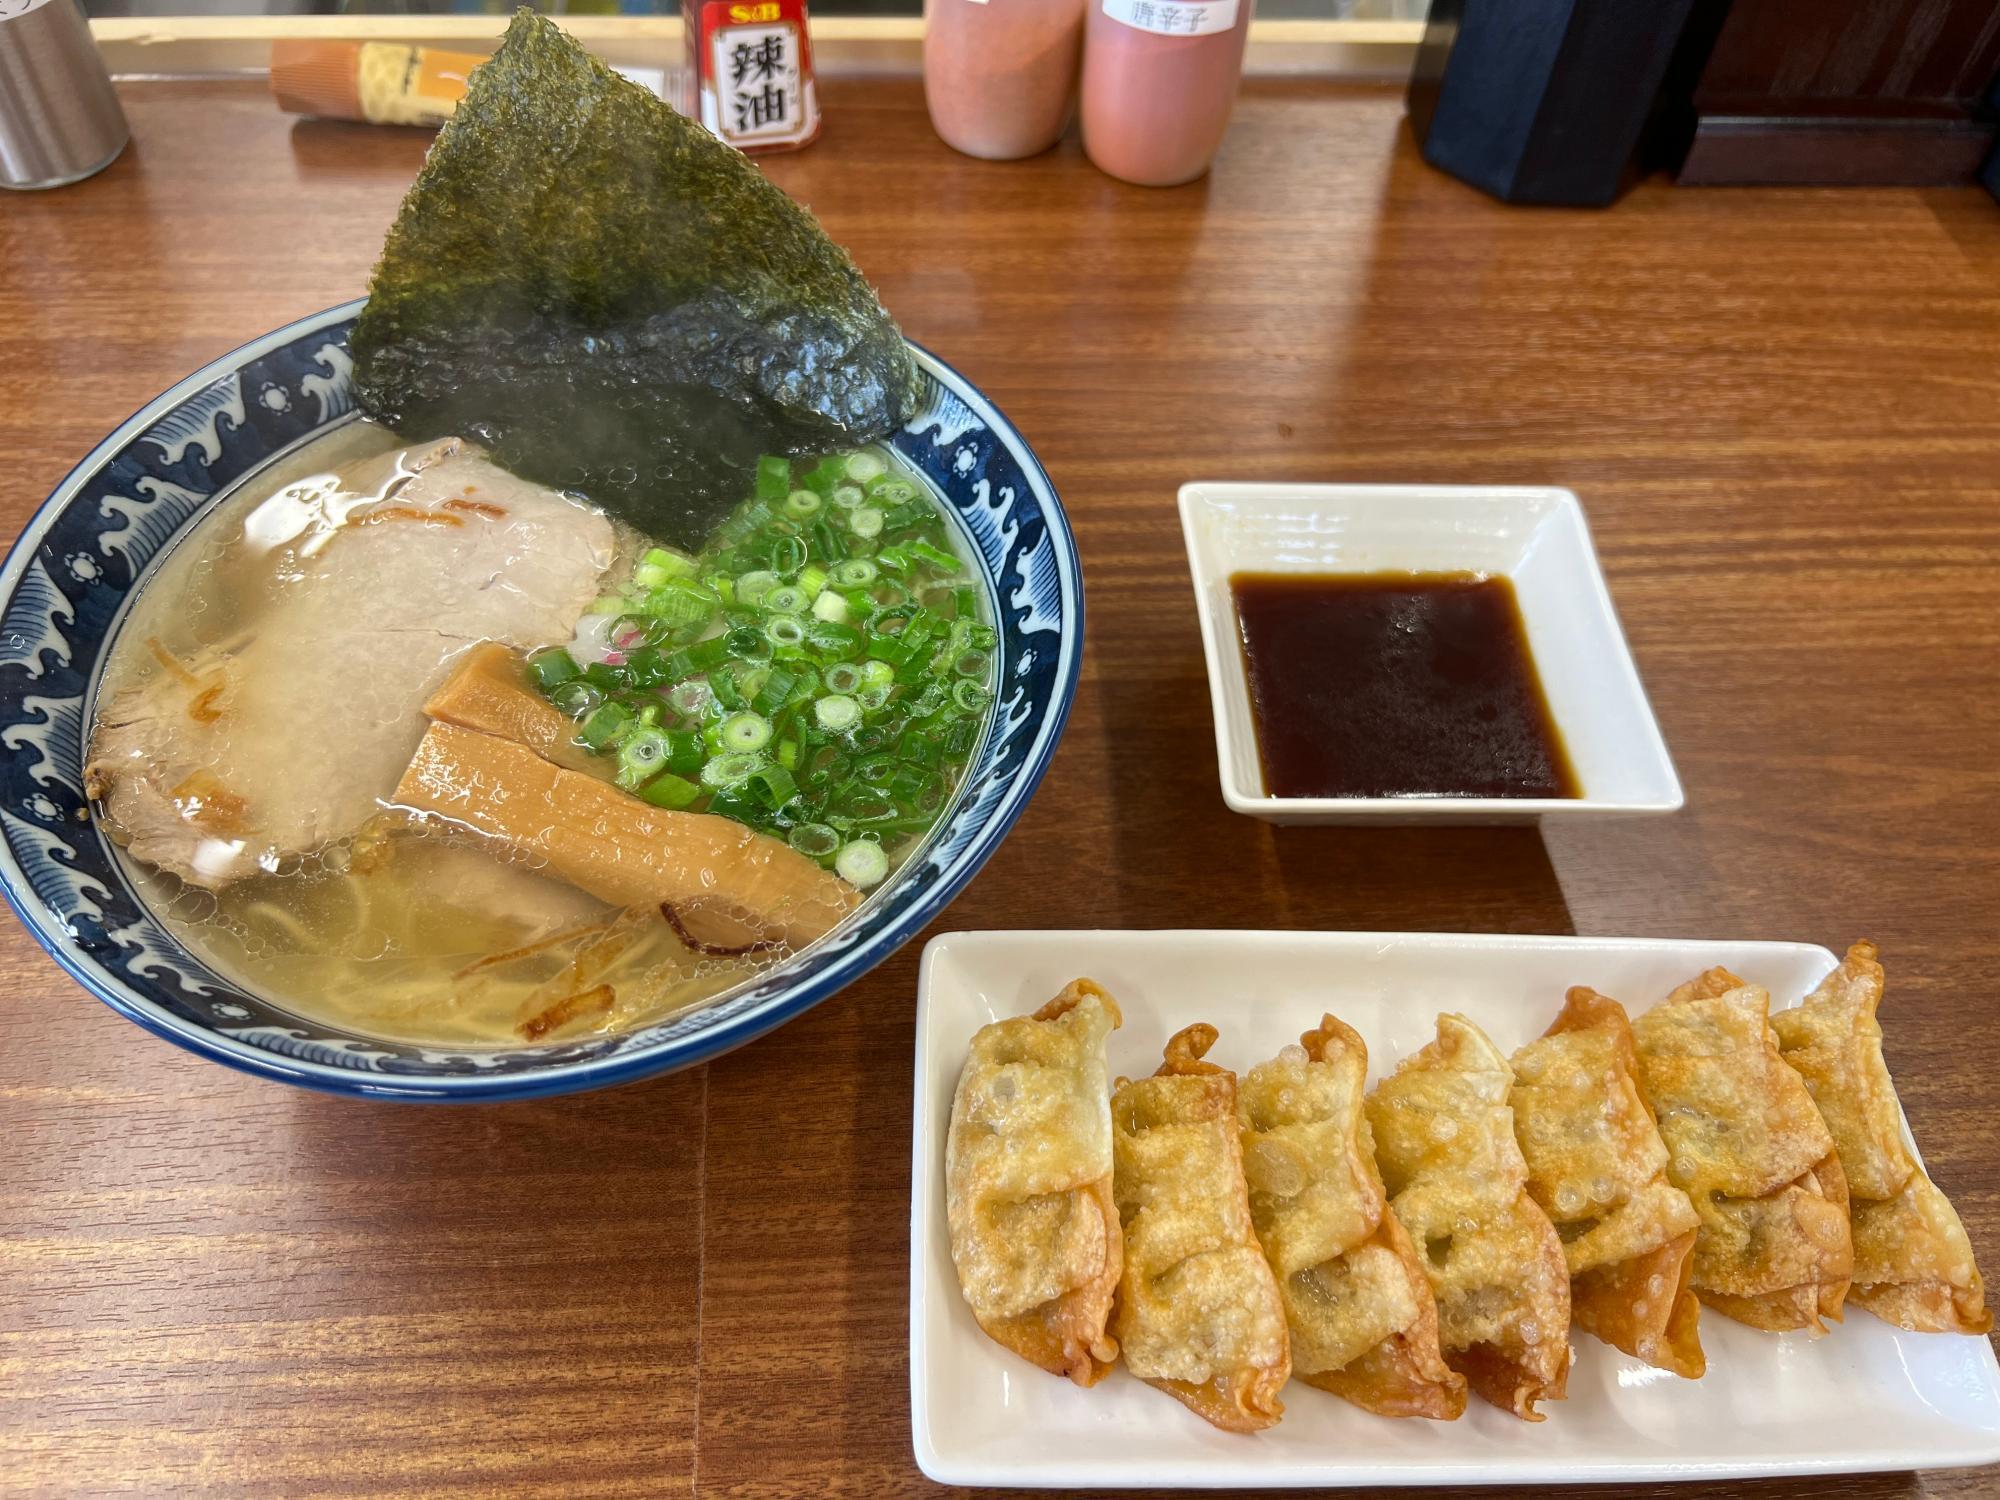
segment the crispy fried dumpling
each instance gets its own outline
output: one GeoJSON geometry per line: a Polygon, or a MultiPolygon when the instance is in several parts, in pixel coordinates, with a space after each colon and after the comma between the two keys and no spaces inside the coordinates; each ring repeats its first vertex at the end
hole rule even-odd
{"type": "Polygon", "coordinates": [[[1955,1211],[1905,1147],[1900,1107],[1883,1055],[1877,1012],[1885,984],[1875,945],[1864,941],[1851,946],[1842,964],[1798,1007],[1771,1017],[1784,1060],[1801,1074],[1833,1137],[1849,1187],[1854,1259],[1849,1301],[1906,1330],[1984,1334],[1993,1326],[1970,1243],[1955,1211]]]}
{"type": "Polygon", "coordinates": [[[952,1254],[963,1293],[981,1327],[992,1339],[1044,1369],[1088,1387],[1103,1377],[1118,1354],[1106,1326],[1123,1263],[1121,1226],[1112,1191],[1113,1158],[1105,1039],[1121,1020],[1115,1001],[1093,981],[1079,978],[1033,1015],[992,1023],[976,1032],[955,1094],[946,1149],[947,1208],[952,1254]]]}
{"type": "Polygon", "coordinates": [[[1460,1015],[1440,1015],[1437,1038],[1380,1081],[1365,1103],[1381,1173],[1396,1217],[1420,1251],[1436,1296],[1444,1356],[1483,1398],[1526,1420],[1543,1420],[1535,1402],[1564,1397],[1569,1366],[1570,1283],[1561,1241],[1549,1219],[1527,1192],[1528,1169],[1515,1137],[1509,1094],[1514,1078],[1507,1060],[1479,1028],[1460,1015]]]}
{"type": "Polygon", "coordinates": [[[1826,1316],[1837,1320],[1852,1264],[1846,1182],[1831,1135],[1801,1080],[1782,1060],[1768,1018],[1769,993],[1718,967],[1690,982],[1633,1022],[1641,1090],[1654,1112],[1669,1153],[1668,1179],[1687,1193],[1701,1222],[1693,1255],[1692,1286],[1703,1303],[1728,1317],[1771,1332],[1805,1328],[1822,1335],[1826,1316]]]}
{"type": "Polygon", "coordinates": [[[1248,1432],[1274,1425],[1283,1413],[1279,1392],[1291,1372],[1285,1318],[1276,1283],[1253,1230],[1243,1169],[1234,1074],[1200,1060],[1217,1036],[1213,1027],[1195,1024],[1169,1039],[1161,1068],[1152,1078],[1120,1082],[1112,1100],[1116,1203],[1123,1220],[1126,1254],[1113,1323],[1129,1369],[1221,1429],[1248,1432]]]}
{"type": "Polygon", "coordinates": [[[1434,1294],[1414,1247],[1388,1207],[1363,1106],[1368,1053],[1360,1036],[1330,1014],[1318,1028],[1244,1076],[1238,1093],[1251,1215],[1284,1302],[1294,1376],[1382,1416],[1455,1419],[1465,1410],[1465,1381],[1443,1361],[1434,1294]]]}
{"type": "Polygon", "coordinates": [[[1706,1371],[1698,1331],[1698,1303],[1689,1286],[1699,1221],[1686,1194],[1667,1179],[1668,1154],[1655,1121],[1639,1091],[1631,1023],[1619,1002],[1578,986],[1544,1036],[1520,1048],[1511,1059],[1516,1079],[1510,1096],[1516,1134],[1529,1168],[1528,1191],[1557,1227],[1570,1271],[1572,1322],[1622,1351],[1690,1379],[1706,1371]]]}

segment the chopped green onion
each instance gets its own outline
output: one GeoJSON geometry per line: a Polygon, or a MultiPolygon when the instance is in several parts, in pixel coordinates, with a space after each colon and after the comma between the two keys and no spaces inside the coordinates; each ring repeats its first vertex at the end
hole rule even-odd
{"type": "Polygon", "coordinates": [[[781,500],[789,492],[791,485],[791,465],[788,459],[781,456],[764,455],[758,459],[755,492],[756,498],[766,501],[781,500]]]}
{"type": "Polygon", "coordinates": [[[863,679],[861,669],[851,662],[839,662],[828,666],[823,673],[823,682],[829,693],[836,695],[851,695],[862,687],[863,679]]]}
{"type": "Polygon", "coordinates": [[[684,809],[701,795],[701,786],[670,772],[663,772],[650,780],[638,793],[641,799],[653,805],[672,810],[684,809]]]}
{"type": "Polygon", "coordinates": [[[745,788],[772,810],[780,809],[797,795],[798,789],[794,778],[790,772],[779,764],[766,764],[744,778],[745,788]]]}
{"type": "Polygon", "coordinates": [[[616,743],[633,725],[637,715],[620,703],[604,702],[585,719],[578,730],[578,739],[593,750],[602,751],[616,743]]]}
{"type": "Polygon", "coordinates": [[[843,623],[850,617],[850,609],[846,597],[830,588],[819,593],[813,602],[812,612],[816,619],[829,623],[843,623]]]}
{"type": "Polygon", "coordinates": [[[774,667],[756,696],[753,709],[768,716],[774,716],[792,700],[794,690],[800,683],[800,677],[782,668],[774,667]]]}
{"type": "Polygon", "coordinates": [[[951,690],[956,705],[968,713],[977,713],[983,711],[991,700],[991,695],[985,687],[969,679],[960,679],[951,690]]]}
{"type": "Polygon", "coordinates": [[[770,556],[772,568],[782,575],[796,574],[808,560],[809,549],[807,543],[796,535],[778,537],[771,545],[770,556]]]}
{"type": "Polygon", "coordinates": [[[668,751],[668,735],[660,730],[642,724],[632,728],[618,745],[616,781],[619,786],[628,790],[636,789],[665,768],[668,751]]]}
{"type": "Polygon", "coordinates": [[[900,546],[888,546],[883,548],[875,555],[881,566],[898,573],[906,572],[910,566],[910,558],[900,546]]]}
{"type": "Polygon", "coordinates": [[[648,645],[628,652],[625,670],[634,687],[641,688],[655,687],[672,679],[674,675],[670,658],[656,647],[648,645]]]}
{"type": "Polygon", "coordinates": [[[958,676],[983,682],[988,670],[989,660],[988,654],[982,651],[967,650],[956,658],[953,669],[958,676]]]}
{"type": "Polygon", "coordinates": [[[862,506],[852,511],[849,516],[849,526],[856,536],[867,538],[877,537],[883,530],[885,517],[883,511],[871,506],[862,506]]]}
{"type": "Polygon", "coordinates": [[[956,573],[962,570],[962,560],[955,555],[920,539],[906,544],[904,551],[946,573],[956,573]]]}
{"type": "Polygon", "coordinates": [[[866,586],[877,578],[879,571],[877,563],[866,558],[850,558],[836,565],[831,574],[833,582],[843,588],[857,588],[866,586]]]}
{"type": "Polygon", "coordinates": [[[595,599],[585,612],[588,615],[621,614],[627,611],[628,601],[621,595],[605,595],[595,599]]]}
{"type": "Polygon", "coordinates": [[[719,788],[710,801],[707,810],[710,814],[731,819],[750,827],[768,831],[772,825],[772,814],[747,793],[746,789],[740,784],[719,788]]]}
{"type": "Polygon", "coordinates": [[[903,505],[916,498],[917,490],[908,480],[886,475],[869,486],[869,497],[873,500],[891,507],[903,505]]]}
{"type": "Polygon", "coordinates": [[[852,728],[859,720],[862,707],[853,696],[835,693],[818,699],[814,705],[815,717],[821,727],[836,733],[852,728]]]}
{"type": "Polygon", "coordinates": [[[774,615],[764,626],[764,634],[774,647],[794,647],[802,645],[806,638],[806,629],[796,616],[788,615],[774,615]]]}
{"type": "Polygon", "coordinates": [[[730,787],[742,782],[766,764],[766,758],[756,753],[729,753],[714,757],[705,763],[701,772],[702,783],[710,787],[730,787]]]}
{"type": "Polygon", "coordinates": [[[580,677],[581,670],[566,650],[554,648],[533,654],[528,661],[529,669],[538,686],[545,692],[580,677]]]}
{"type": "Polygon", "coordinates": [[[789,614],[794,615],[804,613],[810,602],[803,590],[794,585],[782,585],[769,591],[762,598],[762,608],[769,612],[789,614]]]}
{"type": "Polygon", "coordinates": [[[851,484],[841,484],[834,487],[829,497],[833,505],[844,510],[852,510],[861,504],[865,497],[864,491],[858,486],[851,484]]]}
{"type": "Polygon", "coordinates": [[[795,586],[810,600],[815,600],[826,586],[830,576],[827,570],[815,564],[810,563],[799,571],[795,586]]]}
{"type": "Polygon", "coordinates": [[[582,680],[604,692],[621,691],[631,685],[629,676],[623,667],[600,661],[593,663],[584,669],[582,680]]]}
{"type": "Polygon", "coordinates": [[[911,729],[903,735],[897,746],[897,753],[907,762],[933,769],[943,761],[945,753],[945,745],[941,736],[919,729],[911,729]]]}
{"type": "Polygon", "coordinates": [[[769,659],[772,647],[761,631],[748,625],[730,630],[722,639],[726,641],[726,650],[729,657],[739,661],[761,662],[769,659]]]}
{"type": "Polygon", "coordinates": [[[888,728],[880,723],[866,723],[854,730],[848,737],[849,743],[857,754],[869,754],[882,749],[891,743],[892,736],[888,728]]]}
{"type": "Polygon", "coordinates": [[[900,641],[895,636],[871,633],[867,642],[867,654],[869,658],[887,663],[893,668],[910,662],[917,654],[916,650],[900,641]]]}
{"type": "Polygon", "coordinates": [[[632,650],[635,644],[654,644],[664,639],[671,632],[649,613],[644,611],[624,615],[615,620],[609,632],[610,648],[622,652],[632,650]]]}
{"type": "Polygon", "coordinates": [[[840,877],[859,889],[868,889],[880,883],[888,873],[887,856],[879,842],[868,839],[857,839],[844,845],[836,855],[835,870],[840,877]]]}
{"type": "Polygon", "coordinates": [[[670,631],[694,633],[713,619],[722,601],[717,593],[692,579],[683,577],[670,579],[647,595],[644,602],[647,612],[670,631]]]}
{"type": "Polygon", "coordinates": [[[732,713],[744,707],[735,666],[720,668],[710,673],[708,683],[714,702],[724,711],[732,713]]]}
{"type": "Polygon", "coordinates": [[[824,861],[837,853],[841,840],[836,830],[824,823],[803,823],[791,829],[787,839],[793,849],[811,858],[824,861]]]}
{"type": "Polygon", "coordinates": [[[772,724],[762,715],[753,711],[741,711],[726,719],[720,727],[720,741],[728,752],[745,753],[761,750],[772,737],[772,724]]]}
{"type": "Polygon", "coordinates": [[[850,454],[845,460],[844,471],[848,479],[862,485],[882,475],[888,467],[885,461],[874,453],[864,450],[850,454]]]}
{"type": "Polygon", "coordinates": [[[675,654],[674,665],[678,671],[684,663],[686,670],[678,675],[693,675],[714,669],[730,658],[730,650],[727,637],[719,635],[707,638],[675,654]]]}
{"type": "Polygon", "coordinates": [[[581,717],[591,712],[604,702],[604,692],[579,679],[561,685],[550,694],[551,702],[559,709],[572,717],[581,717]]]}
{"type": "Polygon", "coordinates": [[[702,736],[694,730],[667,731],[664,759],[664,769],[684,775],[697,772],[708,757],[702,736]]]}
{"type": "Polygon", "coordinates": [[[850,658],[861,650],[864,639],[862,632],[839,622],[816,619],[806,630],[807,639],[813,649],[825,657],[850,658]]]}
{"type": "Polygon", "coordinates": [[[781,581],[777,573],[767,570],[755,570],[741,574],[735,581],[736,601],[747,607],[757,607],[768,592],[779,586],[781,581]]]}
{"type": "Polygon", "coordinates": [[[894,669],[889,663],[876,660],[870,660],[862,664],[862,680],[864,687],[890,687],[895,679],[894,669]]]}
{"type": "Polygon", "coordinates": [[[654,547],[644,554],[635,568],[633,576],[634,585],[642,589],[653,589],[673,579],[692,576],[696,566],[693,560],[683,554],[664,548],[654,547]]]}
{"type": "Polygon", "coordinates": [[[821,745],[814,748],[801,773],[806,784],[811,787],[822,788],[842,780],[847,772],[847,760],[837,747],[830,745],[821,745]]]}
{"type": "Polygon", "coordinates": [[[840,481],[845,471],[843,458],[836,454],[822,459],[806,476],[805,485],[818,493],[826,494],[840,481]]]}
{"type": "Polygon", "coordinates": [[[874,712],[889,704],[893,690],[893,685],[872,684],[864,687],[856,696],[856,700],[864,711],[874,712]]]}
{"type": "Polygon", "coordinates": [[[669,692],[667,702],[676,712],[686,718],[698,718],[704,715],[713,700],[712,691],[705,681],[694,679],[680,682],[669,692]]]}
{"type": "Polygon", "coordinates": [[[821,497],[810,489],[801,488],[790,492],[783,500],[784,513],[795,519],[803,519],[816,513],[822,505],[821,497]]]}
{"type": "Polygon", "coordinates": [[[836,562],[845,555],[845,549],[837,530],[823,517],[813,522],[809,532],[809,553],[815,558],[827,563],[836,562]]]}

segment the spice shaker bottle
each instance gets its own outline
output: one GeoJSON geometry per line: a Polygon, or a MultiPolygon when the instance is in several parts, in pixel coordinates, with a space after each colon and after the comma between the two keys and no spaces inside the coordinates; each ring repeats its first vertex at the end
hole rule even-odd
{"type": "Polygon", "coordinates": [[[1226,131],[1240,76],[1253,0],[1090,0],[1084,55],[1081,114],[1084,149],[1094,164],[1109,174],[1140,185],[1169,186],[1191,181],[1207,171],[1226,131]]]}
{"type": "Polygon", "coordinates": [[[1014,159],[1039,154],[1059,141],[1074,112],[1087,0],[927,0],[923,58],[926,103],[934,129],[947,144],[967,155],[991,159],[1014,159]]]}
{"type": "Polygon", "coordinates": [[[806,0],[683,0],[682,9],[688,68],[682,112],[698,120],[719,139],[750,155],[790,150],[808,145],[818,134],[821,119],[815,80],[806,0]]]}
{"type": "Polygon", "coordinates": [[[62,186],[92,175],[114,160],[130,138],[127,122],[78,0],[0,0],[0,188],[30,189],[62,186]]]}

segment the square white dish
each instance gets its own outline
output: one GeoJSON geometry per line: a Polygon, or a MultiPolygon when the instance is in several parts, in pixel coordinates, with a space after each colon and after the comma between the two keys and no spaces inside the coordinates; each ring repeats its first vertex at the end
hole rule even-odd
{"type": "Polygon", "coordinates": [[[1207,664],[1223,797],[1232,810],[1278,823],[1317,824],[1402,822],[1485,823],[1674,812],[1683,805],[1683,792],[1616,617],[1577,497],[1564,488],[1201,483],[1181,487],[1179,505],[1207,664]],[[1470,571],[1512,579],[1542,685],[1582,788],[1581,797],[1553,799],[1436,797],[1298,798],[1266,794],[1230,578],[1243,571],[1331,573],[1470,571]]]}
{"type": "Polygon", "coordinates": [[[1286,1387],[1284,1421],[1254,1437],[1221,1433],[1120,1368],[1089,1391],[1042,1372],[993,1343],[978,1328],[958,1289],[945,1220],[943,1151],[953,1094],[971,1033],[989,1021],[1030,1012],[1080,974],[1096,979],[1116,997],[1125,1019],[1108,1044],[1113,1076],[1152,1073],[1167,1036],[1203,1019],[1222,1031],[1212,1059],[1239,1071],[1274,1054],[1331,1009],[1369,1043],[1372,1081],[1432,1038],[1438,1011],[1463,1011],[1509,1051],[1544,1030],[1570,984],[1590,984],[1641,1012],[1701,969],[1719,963],[1772,990],[1774,1010],[1794,1005],[1835,963],[1825,948],[1796,944],[1428,934],[1152,931],[945,933],[923,953],[917,1022],[911,1240],[911,1375],[913,1436],[919,1467],[938,1482],[1042,1487],[1254,1487],[1658,1481],[1951,1467],[2000,1462],[2000,1368],[1987,1338],[1906,1333],[1856,1308],[1824,1339],[1760,1333],[1705,1310],[1700,1321],[1709,1374],[1692,1383],[1652,1368],[1578,1332],[1567,1400],[1546,1404],[1547,1421],[1528,1425],[1474,1398],[1456,1423],[1382,1420],[1296,1381],[1286,1387]]]}

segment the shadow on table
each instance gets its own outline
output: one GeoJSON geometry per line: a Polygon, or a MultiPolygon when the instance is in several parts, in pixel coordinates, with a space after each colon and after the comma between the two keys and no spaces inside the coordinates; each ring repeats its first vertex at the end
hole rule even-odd
{"type": "Polygon", "coordinates": [[[1111,847],[1104,911],[1091,916],[1105,925],[1501,932],[1570,935],[1576,930],[1539,829],[1532,827],[1280,827],[1230,812],[1221,799],[1213,748],[1208,691],[1198,650],[1187,661],[1163,653],[1151,677],[1099,676],[1080,693],[1079,708],[1102,714],[1106,821],[1111,847]]]}

